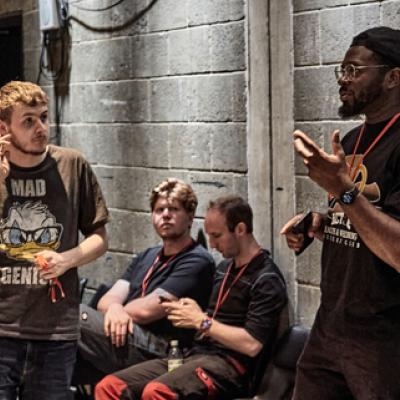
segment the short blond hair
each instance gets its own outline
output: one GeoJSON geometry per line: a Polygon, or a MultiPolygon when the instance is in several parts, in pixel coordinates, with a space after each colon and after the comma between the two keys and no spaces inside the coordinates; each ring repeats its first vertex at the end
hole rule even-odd
{"type": "Polygon", "coordinates": [[[164,198],[168,200],[176,200],[180,202],[185,210],[189,213],[192,213],[194,216],[198,203],[197,198],[191,186],[180,180],[175,178],[169,178],[163,181],[154,188],[151,193],[150,200],[151,211],[154,211],[155,204],[159,198],[164,198]]]}
{"type": "Polygon", "coordinates": [[[41,87],[33,83],[24,81],[11,81],[0,88],[0,120],[10,124],[13,107],[17,104],[23,104],[31,107],[35,107],[39,105],[48,105],[48,96],[41,88],[41,87]]]}

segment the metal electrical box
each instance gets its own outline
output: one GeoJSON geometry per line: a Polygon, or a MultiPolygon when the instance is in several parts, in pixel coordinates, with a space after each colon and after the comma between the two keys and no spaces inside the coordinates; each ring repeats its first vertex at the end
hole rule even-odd
{"type": "Polygon", "coordinates": [[[40,29],[41,31],[56,30],[60,28],[60,24],[58,10],[58,4],[57,0],[39,0],[39,11],[40,29]]]}

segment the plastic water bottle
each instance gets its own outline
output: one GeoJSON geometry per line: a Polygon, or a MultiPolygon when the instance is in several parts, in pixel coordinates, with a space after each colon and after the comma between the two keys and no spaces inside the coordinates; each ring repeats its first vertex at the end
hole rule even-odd
{"type": "Polygon", "coordinates": [[[170,343],[170,347],[168,355],[168,372],[170,372],[179,367],[183,364],[183,355],[179,347],[179,343],[178,340],[171,340],[170,343]]]}

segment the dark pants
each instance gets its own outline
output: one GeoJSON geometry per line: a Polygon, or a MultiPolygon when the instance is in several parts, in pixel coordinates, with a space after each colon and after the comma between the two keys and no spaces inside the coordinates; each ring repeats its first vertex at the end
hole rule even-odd
{"type": "Polygon", "coordinates": [[[13,400],[17,399],[22,400],[71,400],[70,386],[73,369],[76,357],[77,343],[74,341],[51,341],[25,340],[9,338],[0,338],[0,400],[13,400]]]}
{"type": "Polygon", "coordinates": [[[78,356],[73,378],[73,385],[86,384],[95,384],[104,376],[111,373],[156,357],[166,357],[168,346],[168,341],[154,336],[145,331],[139,327],[135,326],[133,335],[128,335],[128,339],[126,345],[118,348],[112,345],[110,338],[105,336],[104,329],[104,315],[101,313],[85,305],[81,305],[81,337],[78,343],[78,356]]]}
{"type": "Polygon", "coordinates": [[[303,354],[299,361],[293,400],[396,400],[400,399],[400,327],[396,328],[396,324],[391,325],[390,321],[380,318],[358,326],[341,323],[336,325],[334,333],[332,327],[333,316],[323,317],[319,312],[303,354]]]}
{"type": "Polygon", "coordinates": [[[95,396],[97,400],[113,400],[118,399],[129,400],[172,399],[182,400],[187,399],[193,400],[202,399],[223,399],[239,395],[247,380],[245,375],[237,370],[230,362],[220,355],[203,355],[197,354],[185,358],[183,365],[171,372],[167,372],[167,359],[151,360],[115,373],[104,378],[96,387],[95,396]]]}

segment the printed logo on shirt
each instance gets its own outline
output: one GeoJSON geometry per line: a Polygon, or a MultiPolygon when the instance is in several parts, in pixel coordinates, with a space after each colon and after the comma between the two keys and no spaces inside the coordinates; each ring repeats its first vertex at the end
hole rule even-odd
{"type": "MultiPolygon", "coordinates": [[[[378,202],[381,198],[381,192],[379,186],[376,182],[367,183],[368,179],[368,170],[366,166],[362,163],[362,154],[357,154],[359,155],[355,155],[353,163],[352,161],[353,155],[346,155],[346,162],[349,168],[351,164],[353,166],[350,171],[350,176],[354,175],[353,182],[357,187],[360,193],[361,193],[373,204],[378,202]]],[[[337,200],[332,198],[329,203],[330,211],[333,212],[342,212],[343,210],[337,200]]]]}
{"type": "Polygon", "coordinates": [[[31,263],[34,258],[34,254],[44,250],[56,250],[60,245],[63,229],[62,225],[56,222],[56,218],[49,211],[47,206],[40,201],[35,202],[29,201],[22,204],[14,203],[8,211],[8,216],[0,222],[0,252],[3,260],[0,270],[0,283],[5,284],[44,284],[47,282],[38,278],[37,269],[31,263]]]}
{"type": "Polygon", "coordinates": [[[47,285],[48,281],[42,278],[40,278],[39,271],[36,266],[31,265],[29,266],[17,265],[13,267],[8,266],[4,267],[0,267],[0,284],[3,285],[47,285]]]}
{"type": "Polygon", "coordinates": [[[46,195],[46,181],[43,179],[11,179],[11,191],[13,196],[24,197],[38,197],[46,195]]]}
{"type": "Polygon", "coordinates": [[[354,248],[360,248],[360,243],[358,240],[358,234],[350,229],[352,226],[350,221],[343,212],[331,213],[331,224],[324,227],[324,236],[325,240],[341,245],[354,248]]]}
{"type": "MultiPolygon", "coordinates": [[[[339,202],[335,199],[330,199],[328,213],[331,220],[330,224],[325,226],[324,231],[324,237],[326,241],[353,248],[360,248],[360,243],[358,234],[354,231],[350,220],[343,211],[343,210],[339,202]]],[[[354,157],[353,163],[352,161],[353,155],[346,155],[346,162],[348,166],[353,165],[350,176],[355,175],[353,180],[359,191],[361,193],[373,204],[378,202],[381,198],[380,188],[376,182],[367,183],[368,177],[368,169],[362,162],[362,155],[360,153],[354,157]],[[353,172],[357,169],[356,173],[353,172]]]]}

